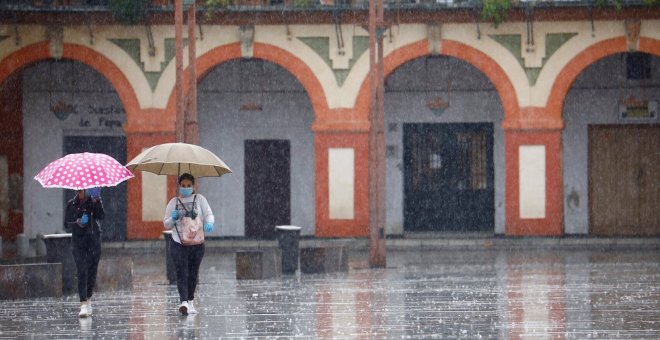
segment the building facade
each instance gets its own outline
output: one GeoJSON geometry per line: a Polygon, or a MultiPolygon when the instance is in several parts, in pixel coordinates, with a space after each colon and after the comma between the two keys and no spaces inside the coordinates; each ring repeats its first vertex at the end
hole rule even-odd
{"type": "MultiPolygon", "coordinates": [[[[386,231],[391,237],[415,233],[474,233],[511,236],[660,236],[660,127],[657,115],[660,98],[660,6],[624,2],[624,7],[592,7],[577,3],[514,6],[500,25],[482,21],[478,10],[453,3],[388,5],[384,35],[386,172],[386,231]]],[[[233,7],[208,15],[200,8],[196,41],[197,94],[200,144],[220,156],[234,173],[200,180],[200,190],[209,200],[219,227],[209,236],[271,238],[275,224],[301,225],[303,235],[322,237],[364,237],[368,236],[369,96],[369,38],[366,6],[359,4],[292,8],[287,5],[233,7]]],[[[131,26],[117,22],[105,6],[74,2],[60,6],[36,1],[28,5],[3,5],[0,27],[0,177],[0,236],[10,239],[20,232],[31,236],[62,231],[63,205],[72,192],[43,188],[32,178],[48,163],[68,153],[88,151],[109,153],[124,164],[146,147],[175,140],[175,80],[173,6],[162,1],[151,4],[145,19],[131,26]]],[[[103,190],[110,217],[105,223],[105,240],[147,239],[161,236],[164,206],[176,190],[175,179],[143,173],[117,187],[103,190]]]]}

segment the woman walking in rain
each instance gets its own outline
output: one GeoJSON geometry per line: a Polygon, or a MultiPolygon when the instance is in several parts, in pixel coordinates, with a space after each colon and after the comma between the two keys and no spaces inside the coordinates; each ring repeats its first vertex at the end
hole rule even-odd
{"type": "Polygon", "coordinates": [[[166,208],[164,220],[165,229],[174,229],[172,233],[172,242],[170,246],[170,253],[176,269],[177,279],[177,286],[180,299],[179,312],[184,315],[197,313],[193,303],[195,290],[198,282],[199,269],[205,250],[203,239],[203,233],[193,229],[200,228],[203,220],[203,232],[212,232],[214,228],[214,216],[205,197],[194,192],[195,177],[184,172],[178,179],[178,196],[171,199],[166,208]]]}
{"type": "Polygon", "coordinates": [[[81,304],[79,317],[86,317],[92,314],[91,298],[95,287],[98,265],[101,254],[101,231],[99,221],[105,218],[104,211],[99,188],[91,188],[93,189],[78,190],[76,196],[67,202],[65,221],[65,229],[72,234],[72,253],[77,268],[78,284],[78,291],[81,304]]]}

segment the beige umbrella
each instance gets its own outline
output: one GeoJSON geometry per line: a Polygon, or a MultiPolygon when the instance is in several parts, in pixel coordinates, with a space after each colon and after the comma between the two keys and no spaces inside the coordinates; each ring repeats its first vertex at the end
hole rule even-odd
{"type": "Polygon", "coordinates": [[[233,172],[230,169],[220,158],[210,151],[200,146],[186,143],[166,143],[157,145],[145,150],[129,162],[126,166],[129,169],[135,171],[145,171],[161,175],[171,175],[178,176],[184,173],[188,173],[196,177],[218,177],[224,174],[233,172]]]}

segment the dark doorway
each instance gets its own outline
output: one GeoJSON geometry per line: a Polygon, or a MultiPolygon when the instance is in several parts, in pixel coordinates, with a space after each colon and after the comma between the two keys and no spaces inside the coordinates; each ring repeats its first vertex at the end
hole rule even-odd
{"type": "Polygon", "coordinates": [[[494,230],[493,141],[493,128],[491,123],[457,123],[455,124],[404,124],[404,227],[408,231],[477,232],[494,230]]]}
{"type": "MultiPolygon", "coordinates": [[[[101,224],[103,241],[123,241],[126,239],[127,229],[126,225],[127,217],[127,183],[123,182],[115,187],[102,188],[102,195],[105,213],[105,217],[101,224]]],[[[126,139],[122,136],[111,137],[107,136],[64,136],[64,154],[87,152],[103,153],[113,157],[122,164],[126,164],[126,139]]],[[[64,195],[65,199],[64,204],[73,197],[74,192],[70,190],[65,190],[64,195]]]]}
{"type": "Polygon", "coordinates": [[[247,237],[266,239],[275,238],[275,225],[290,225],[290,144],[288,140],[245,140],[245,233],[247,237]]]}

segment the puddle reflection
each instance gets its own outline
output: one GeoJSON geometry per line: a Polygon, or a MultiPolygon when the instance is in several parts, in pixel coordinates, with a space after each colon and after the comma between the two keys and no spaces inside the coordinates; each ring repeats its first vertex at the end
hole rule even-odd
{"type": "MultiPolygon", "coordinates": [[[[178,339],[183,338],[255,338],[278,337],[369,339],[398,338],[470,338],[531,339],[591,338],[660,339],[660,255],[653,251],[538,251],[537,252],[501,251],[389,252],[387,269],[354,268],[347,273],[339,273],[287,276],[269,280],[235,281],[233,254],[209,254],[204,261],[195,305],[200,313],[186,317],[178,315],[176,286],[165,284],[164,265],[161,259],[135,258],[134,287],[129,291],[95,293],[93,318],[81,319],[77,317],[78,302],[74,296],[52,299],[3,301],[0,310],[0,337],[96,338],[101,337],[178,339]]],[[[350,256],[355,261],[363,261],[369,254],[355,253],[350,256]]]]}

